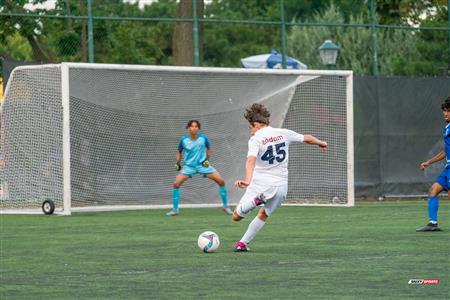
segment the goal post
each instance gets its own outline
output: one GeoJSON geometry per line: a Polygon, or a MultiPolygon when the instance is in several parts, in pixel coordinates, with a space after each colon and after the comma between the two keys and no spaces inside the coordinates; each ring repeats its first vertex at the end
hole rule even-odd
{"type": "Polygon", "coordinates": [[[63,115],[62,120],[62,143],[63,151],[62,149],[63,183],[63,205],[62,214],[67,215],[71,215],[71,189],[70,146],[70,97],[69,74],[69,66],[66,64],[61,64],[61,98],[63,115]]]}
{"type": "Polygon", "coordinates": [[[350,206],[350,207],[355,205],[355,194],[354,187],[355,189],[354,174],[354,131],[353,108],[353,75],[351,74],[346,77],[346,119],[347,145],[346,149],[347,153],[347,162],[347,201],[346,206],[350,206]]]}
{"type": "MultiPolygon", "coordinates": [[[[353,79],[351,71],[287,70],[265,70],[221,68],[152,66],[73,63],[18,67],[12,73],[2,105],[1,153],[6,161],[1,171],[2,187],[7,185],[7,191],[0,193],[1,213],[39,212],[43,201],[52,199],[58,213],[67,214],[76,211],[135,209],[154,207],[170,207],[172,185],[176,172],[173,167],[179,139],[184,134],[187,121],[193,119],[201,121],[201,131],[210,138],[212,152],[211,163],[225,179],[231,205],[236,204],[244,192],[232,187],[234,180],[243,177],[249,133],[243,113],[254,102],[264,103],[271,112],[271,126],[288,128],[301,133],[314,135],[330,143],[328,151],[321,151],[309,145],[292,145],[290,149],[288,205],[354,206],[353,121],[353,79]]],[[[195,176],[181,187],[181,207],[219,206],[221,202],[216,184],[199,176],[195,176]]]]}

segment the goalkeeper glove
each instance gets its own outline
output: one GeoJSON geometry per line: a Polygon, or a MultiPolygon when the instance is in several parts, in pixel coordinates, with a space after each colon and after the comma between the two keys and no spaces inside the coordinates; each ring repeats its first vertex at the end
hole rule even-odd
{"type": "Polygon", "coordinates": [[[180,171],[182,167],[179,161],[177,161],[175,165],[175,167],[176,171],[180,171]]]}
{"type": "Polygon", "coordinates": [[[211,165],[210,164],[208,159],[206,159],[200,164],[204,167],[207,168],[211,165]]]}

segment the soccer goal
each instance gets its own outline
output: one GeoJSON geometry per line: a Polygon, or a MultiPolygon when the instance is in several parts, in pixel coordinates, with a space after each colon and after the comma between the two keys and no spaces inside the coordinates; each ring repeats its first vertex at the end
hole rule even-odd
{"type": "MultiPolygon", "coordinates": [[[[200,121],[203,132],[210,138],[212,152],[211,163],[225,178],[231,204],[237,203],[244,191],[233,188],[233,182],[243,176],[249,136],[248,123],[243,116],[245,109],[255,102],[263,103],[271,110],[271,126],[288,128],[304,134],[312,134],[330,143],[328,152],[309,145],[295,144],[290,147],[288,203],[302,205],[354,206],[353,161],[353,92],[351,71],[279,70],[254,70],[242,69],[63,63],[61,64],[17,67],[10,77],[2,106],[1,147],[4,163],[1,169],[1,183],[0,206],[2,213],[40,212],[43,201],[52,200],[58,213],[67,214],[79,210],[131,209],[170,206],[172,183],[176,174],[174,163],[179,139],[185,132],[186,123],[193,118],[200,121]]],[[[217,206],[221,204],[216,184],[197,175],[181,187],[181,206],[217,206]]]]}

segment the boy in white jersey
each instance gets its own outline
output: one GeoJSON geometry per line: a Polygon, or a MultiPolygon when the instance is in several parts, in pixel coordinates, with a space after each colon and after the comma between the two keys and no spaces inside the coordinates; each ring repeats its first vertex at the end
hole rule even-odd
{"type": "Polygon", "coordinates": [[[241,239],[235,243],[235,252],[244,252],[249,251],[248,245],[253,239],[256,234],[264,225],[266,220],[285,199],[287,194],[288,180],[288,166],[289,144],[293,142],[303,142],[314,145],[317,145],[323,149],[327,149],[327,142],[322,141],[311,135],[303,135],[287,129],[277,128],[273,128],[269,126],[269,122],[270,112],[261,104],[254,103],[250,108],[246,110],[245,117],[249,123],[249,128],[253,136],[249,139],[248,146],[249,150],[247,155],[245,179],[235,181],[235,187],[247,189],[234,211],[232,216],[234,221],[240,221],[257,206],[264,204],[259,210],[257,215],[249,225],[247,230],[241,239]]]}

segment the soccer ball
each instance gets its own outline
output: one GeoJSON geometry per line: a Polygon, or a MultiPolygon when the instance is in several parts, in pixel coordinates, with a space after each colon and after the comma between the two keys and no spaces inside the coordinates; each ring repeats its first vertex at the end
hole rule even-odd
{"type": "Polygon", "coordinates": [[[215,251],[219,246],[220,245],[219,236],[215,233],[211,231],[206,231],[199,235],[198,240],[198,245],[201,250],[206,253],[215,251]]]}

